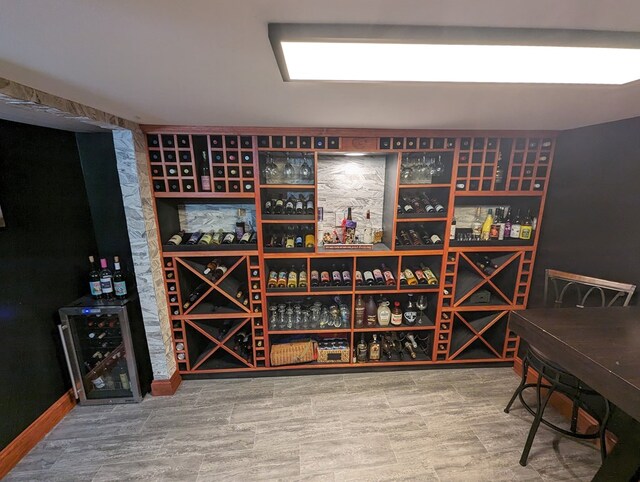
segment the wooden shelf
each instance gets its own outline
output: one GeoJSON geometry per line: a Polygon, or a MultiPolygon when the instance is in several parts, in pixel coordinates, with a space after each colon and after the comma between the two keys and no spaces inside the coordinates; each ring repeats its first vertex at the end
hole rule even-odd
{"type": "MultiPolygon", "coordinates": [[[[425,130],[335,129],[149,126],[145,128],[154,158],[152,183],[162,190],[153,193],[156,221],[165,239],[179,230],[178,204],[251,204],[256,211],[257,245],[205,246],[161,246],[162,268],[168,295],[171,317],[173,342],[184,343],[185,360],[176,361],[182,375],[321,369],[364,369],[393,367],[505,362],[513,360],[514,351],[504,340],[511,340],[506,323],[508,311],[526,306],[553,158],[554,131],[431,131],[425,130]],[[265,248],[265,225],[277,229],[293,223],[314,228],[320,221],[313,215],[262,214],[263,200],[274,191],[312,192],[317,206],[318,177],[317,166],[321,154],[337,155],[363,150],[387,155],[387,172],[383,211],[384,241],[370,250],[311,248],[265,248]],[[433,325],[335,328],[303,330],[272,330],[268,329],[269,304],[314,297],[342,296],[350,306],[353,320],[356,295],[381,295],[406,301],[406,294],[427,294],[433,325]],[[363,333],[414,332],[433,333],[433,351],[427,356],[362,363],[313,363],[270,367],[270,341],[272,337],[331,335],[346,339],[353,349],[363,333]],[[457,206],[522,204],[529,201],[534,202],[539,225],[531,240],[480,242],[461,242],[447,239],[451,221],[457,206]],[[267,289],[268,266],[275,261],[306,265],[307,274],[329,262],[336,258],[348,265],[353,280],[355,269],[363,271],[383,262],[391,268],[396,279],[395,285],[310,287],[292,290],[267,289]],[[201,313],[197,306],[183,315],[182,305],[195,283],[206,282],[200,270],[184,266],[207,264],[208,258],[230,259],[239,282],[248,284],[249,304],[246,310],[230,298],[225,312],[201,313]],[[304,152],[313,157],[313,184],[267,184],[260,181],[263,152],[304,152]],[[423,152],[440,157],[445,172],[432,183],[400,184],[400,173],[405,155],[412,159],[423,152]],[[442,213],[398,214],[396,210],[400,195],[414,197],[412,191],[432,192],[446,209],[442,213]],[[426,225],[428,232],[434,231],[444,240],[442,245],[395,246],[394,237],[400,228],[411,229],[411,223],[426,225]],[[232,337],[217,339],[205,325],[229,323],[253,338],[252,353],[240,355],[232,347],[232,337]],[[423,261],[430,267],[441,283],[437,285],[399,285],[400,269],[411,268],[423,261]],[[210,180],[231,192],[199,192],[200,157],[193,155],[202,149],[209,153],[210,180]],[[510,261],[488,276],[472,265],[475,254],[501,255],[510,261]],[[502,159],[505,190],[494,190],[498,153],[502,159]],[[472,295],[483,288],[489,291],[489,303],[469,303],[472,295]],[[173,136],[173,147],[163,147],[164,136],[173,136]],[[167,177],[169,165],[179,171],[167,177]],[[465,282],[464,271],[476,277],[465,282]],[[459,182],[465,183],[465,190],[456,189],[459,182]],[[540,190],[533,190],[533,183],[540,183],[540,190]],[[230,168],[239,171],[229,178],[230,168]],[[550,139],[551,147],[540,147],[550,139]],[[221,162],[211,163],[216,155],[221,162]]],[[[213,296],[207,303],[234,297],[236,290],[210,282],[211,288],[202,298],[213,296]]]]}

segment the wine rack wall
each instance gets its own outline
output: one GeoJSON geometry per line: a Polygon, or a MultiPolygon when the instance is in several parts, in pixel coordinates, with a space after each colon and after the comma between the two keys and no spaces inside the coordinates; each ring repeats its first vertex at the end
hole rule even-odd
{"type": "Polygon", "coordinates": [[[508,311],[526,307],[554,149],[555,132],[458,132],[339,130],[294,129],[247,129],[146,126],[149,160],[161,246],[168,307],[172,322],[173,345],[179,372],[185,375],[223,372],[372,366],[437,365],[512,361],[517,353],[519,339],[507,328],[508,311]],[[338,155],[351,151],[387,156],[382,242],[369,251],[337,251],[318,246],[318,164],[324,155],[338,155]],[[253,242],[211,246],[167,245],[168,238],[180,229],[176,204],[254,204],[256,237],[253,242]],[[476,205],[532,208],[537,215],[537,226],[530,240],[472,241],[449,238],[454,209],[476,205]],[[270,344],[303,338],[348,340],[350,359],[339,363],[312,363],[271,367],[269,362],[270,344]],[[387,301],[405,303],[410,293],[425,303],[423,324],[411,326],[354,326],[356,300],[361,296],[383,296],[387,301]],[[338,302],[348,318],[334,324],[273,325],[272,314],[291,301],[320,305],[338,302]],[[368,342],[374,334],[395,342],[395,334],[409,334],[422,343],[417,357],[393,357],[384,361],[356,363],[355,348],[361,338],[368,342]],[[293,269],[310,274],[312,270],[347,271],[340,284],[327,286],[269,287],[269,272],[293,269]],[[300,212],[291,214],[264,213],[265,202],[290,195],[312,202],[300,212]],[[403,198],[438,197],[443,209],[436,212],[409,213],[395,209],[403,198]],[[355,283],[355,272],[380,267],[383,263],[393,276],[393,284],[368,286],[355,283]],[[407,286],[399,281],[405,269],[427,265],[437,276],[438,283],[407,286]],[[401,231],[425,230],[442,238],[442,244],[408,245],[398,240],[401,231]],[[289,248],[271,242],[289,229],[297,243],[289,248]],[[227,268],[222,276],[212,277],[203,273],[211,260],[227,268]],[[296,179],[272,178],[273,171],[281,175],[286,162],[296,179]],[[200,286],[199,298],[187,306],[188,296],[200,286]],[[490,259],[491,268],[482,270],[480,260],[490,259]],[[309,246],[307,235],[314,233],[309,246]]]}

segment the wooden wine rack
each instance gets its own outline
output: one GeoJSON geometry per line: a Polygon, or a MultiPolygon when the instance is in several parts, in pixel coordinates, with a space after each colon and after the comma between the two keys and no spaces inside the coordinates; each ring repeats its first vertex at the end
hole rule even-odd
{"type": "Polygon", "coordinates": [[[172,334],[179,372],[184,375],[244,371],[419,365],[443,365],[513,361],[520,340],[507,328],[508,311],[526,307],[555,145],[556,132],[488,131],[397,131],[350,129],[215,128],[146,126],[149,160],[162,255],[167,302],[173,326],[172,334]],[[385,232],[383,243],[371,251],[332,251],[321,248],[265,249],[265,233],[292,224],[309,226],[317,233],[318,215],[284,216],[262,215],[266,193],[288,190],[309,193],[317,200],[317,166],[320,153],[334,154],[351,151],[383,154],[387,158],[383,225],[385,232]],[[367,363],[316,363],[269,367],[270,344],[294,335],[345,337],[353,350],[361,336],[404,330],[433,336],[433,351],[414,360],[367,363]],[[252,203],[256,209],[257,245],[206,247],[167,246],[163,244],[179,228],[175,203],[252,203]],[[455,206],[498,205],[510,203],[523,207],[534,203],[539,222],[531,240],[472,242],[450,241],[448,236],[455,206]],[[283,264],[304,266],[308,273],[333,262],[344,263],[351,272],[383,263],[390,267],[396,279],[395,286],[345,286],[293,289],[266,289],[269,267],[283,264]],[[274,330],[268,325],[268,304],[309,297],[323,298],[341,296],[351,308],[351,327],[338,329],[274,330]],[[356,328],[353,324],[356,295],[383,294],[390,299],[403,299],[409,293],[424,294],[429,300],[428,316],[433,322],[432,326],[356,328]],[[313,182],[308,184],[268,184],[260,172],[266,153],[287,154],[308,154],[313,160],[313,182]],[[421,184],[402,181],[402,160],[421,155],[438,157],[444,161],[446,177],[421,184]],[[445,207],[445,212],[412,216],[395,212],[400,196],[426,191],[435,192],[445,207]],[[396,246],[394,241],[397,231],[414,223],[424,224],[441,236],[444,244],[416,247],[396,246]],[[439,285],[402,286],[398,283],[400,271],[421,261],[433,268],[440,279],[439,285]],[[231,269],[215,283],[202,274],[202,268],[212,258],[222,259],[231,269]],[[230,342],[240,331],[252,333],[252,353],[246,358],[234,350],[230,342]],[[250,299],[248,307],[238,303],[225,280],[248,283],[250,299]],[[201,281],[210,284],[206,292],[193,306],[183,310],[184,296],[201,281]],[[500,263],[490,275],[477,268],[472,259],[479,254],[489,254],[500,263]],[[203,192],[198,177],[203,150],[206,154],[212,190],[203,192]],[[226,309],[208,312],[200,308],[211,295],[226,309]],[[489,296],[489,303],[473,303],[474,295],[489,296]],[[496,183],[498,164],[503,169],[503,183],[496,183]]]}

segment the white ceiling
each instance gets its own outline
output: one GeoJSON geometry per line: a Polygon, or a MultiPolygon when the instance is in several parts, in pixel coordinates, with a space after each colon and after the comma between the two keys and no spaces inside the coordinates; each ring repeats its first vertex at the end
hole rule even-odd
{"type": "MultiPolygon", "coordinates": [[[[267,37],[267,22],[393,24],[556,28],[640,31],[640,1],[564,0],[159,0],[0,0],[0,76],[142,123],[153,124],[348,127],[417,128],[563,129],[640,115],[640,82],[621,87],[448,84],[283,83],[267,37]]],[[[393,59],[380,59],[392,68],[393,59]]]]}

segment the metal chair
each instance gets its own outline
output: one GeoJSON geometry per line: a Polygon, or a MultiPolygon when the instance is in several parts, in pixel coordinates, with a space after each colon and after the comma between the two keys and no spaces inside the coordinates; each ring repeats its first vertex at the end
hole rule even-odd
{"type": "MultiPolygon", "coordinates": [[[[609,402],[579,379],[564,369],[543,352],[533,346],[529,346],[523,359],[522,379],[504,410],[508,413],[517,396],[523,405],[534,417],[520,460],[520,465],[526,466],[530,450],[537,431],[541,423],[565,435],[580,439],[592,439],[599,438],[601,458],[606,458],[606,448],[605,431],[611,410],[609,402]],[[569,431],[543,418],[545,408],[554,392],[562,393],[572,401],[572,413],[569,431]],[[599,421],[598,432],[591,434],[577,433],[577,424],[578,412],[580,407],[599,421]],[[536,407],[532,407],[523,399],[523,391],[529,388],[535,388],[537,403],[536,407]],[[529,367],[538,372],[537,383],[526,383],[529,367]],[[598,405],[604,409],[598,411],[598,405]]],[[[617,305],[627,307],[635,290],[635,285],[621,283],[554,270],[546,269],[545,274],[544,303],[548,307],[550,286],[554,291],[553,307],[573,306],[582,308],[586,306],[611,307],[617,305]],[[567,303],[566,298],[570,292],[575,292],[577,303],[567,303]]]]}

